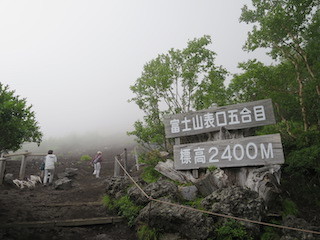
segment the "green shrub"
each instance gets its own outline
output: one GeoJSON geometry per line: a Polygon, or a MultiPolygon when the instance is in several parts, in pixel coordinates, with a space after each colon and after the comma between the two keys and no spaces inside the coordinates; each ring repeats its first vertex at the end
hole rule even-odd
{"type": "Polygon", "coordinates": [[[115,207],[118,211],[118,214],[125,217],[128,221],[128,225],[131,226],[133,226],[135,219],[138,215],[142,207],[140,206],[135,205],[129,198],[127,195],[126,195],[117,200],[114,200],[113,202],[115,207]]]}
{"type": "Polygon", "coordinates": [[[87,162],[93,160],[91,159],[93,158],[88,155],[83,155],[80,157],[80,161],[83,162],[87,162]]]}
{"type": "Polygon", "coordinates": [[[289,199],[285,199],[282,203],[282,205],[283,213],[281,213],[285,216],[290,215],[296,216],[298,213],[299,212],[297,206],[293,201],[289,199]]]}
{"type": "Polygon", "coordinates": [[[158,240],[159,238],[159,234],[155,228],[151,228],[147,225],[143,225],[141,226],[140,226],[137,233],[138,237],[139,240],[158,240]]]}
{"type": "Polygon", "coordinates": [[[144,168],[142,173],[141,176],[141,177],[145,182],[150,183],[156,182],[161,176],[162,175],[151,166],[148,166],[144,168]]]}
{"type": "Polygon", "coordinates": [[[217,167],[213,165],[213,166],[208,167],[208,170],[211,172],[215,171],[217,168],[217,167]]]}
{"type": "Polygon", "coordinates": [[[103,205],[105,206],[110,210],[114,210],[115,208],[115,206],[110,196],[109,195],[105,195],[102,200],[103,205]]]}
{"type": "Polygon", "coordinates": [[[139,157],[139,163],[143,163],[146,165],[143,169],[143,171],[141,175],[142,178],[145,182],[150,183],[155,182],[160,178],[161,174],[154,169],[158,162],[163,160],[160,156],[159,152],[155,150],[147,153],[141,154],[139,157]]]}
{"type": "Polygon", "coordinates": [[[278,234],[276,229],[272,227],[267,227],[266,226],[265,231],[261,236],[261,240],[279,240],[280,238],[279,234],[278,234]]]}
{"type": "Polygon", "coordinates": [[[221,226],[222,227],[216,228],[215,232],[217,236],[217,240],[235,240],[233,239],[242,240],[254,240],[246,230],[245,227],[238,222],[234,220],[230,220],[226,222],[221,226]]]}
{"type": "Polygon", "coordinates": [[[198,209],[204,210],[204,209],[201,204],[201,203],[204,198],[200,198],[200,197],[194,200],[195,201],[190,201],[184,202],[184,204],[198,209]]]}

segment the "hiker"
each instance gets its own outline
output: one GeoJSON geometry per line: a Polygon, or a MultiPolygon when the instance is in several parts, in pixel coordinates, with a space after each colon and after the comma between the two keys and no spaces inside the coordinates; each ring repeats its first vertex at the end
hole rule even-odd
{"type": "Polygon", "coordinates": [[[44,178],[45,163],[45,159],[46,159],[44,156],[42,160],[39,168],[40,172],[40,177],[41,179],[44,178]]]}
{"type": "Polygon", "coordinates": [[[100,178],[100,173],[102,158],[102,152],[100,151],[99,150],[93,159],[92,158],[91,164],[93,165],[94,169],[93,175],[97,176],[96,177],[96,178],[100,178]]]}
{"type": "Polygon", "coordinates": [[[52,150],[50,150],[49,149],[48,154],[45,158],[44,178],[43,182],[45,186],[47,184],[48,178],[49,176],[49,184],[52,184],[53,178],[54,177],[55,165],[57,161],[57,157],[54,155],[52,150]]]}

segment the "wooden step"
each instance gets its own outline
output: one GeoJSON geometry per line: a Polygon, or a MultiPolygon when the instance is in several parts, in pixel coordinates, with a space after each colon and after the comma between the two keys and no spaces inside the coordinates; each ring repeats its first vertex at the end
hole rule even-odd
{"type": "Polygon", "coordinates": [[[19,222],[8,223],[6,224],[0,225],[0,228],[4,228],[25,227],[31,228],[52,227],[68,227],[83,226],[92,225],[116,223],[123,221],[123,217],[119,217],[115,216],[117,217],[103,217],[93,218],[79,219],[59,220],[41,221],[19,222]]]}

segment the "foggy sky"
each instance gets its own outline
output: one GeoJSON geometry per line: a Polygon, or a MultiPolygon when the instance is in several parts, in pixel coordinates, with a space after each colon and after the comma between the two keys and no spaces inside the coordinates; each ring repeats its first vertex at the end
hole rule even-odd
{"type": "Polygon", "coordinates": [[[242,50],[250,26],[238,22],[243,4],[251,4],[248,0],[139,0],[57,0],[53,1],[33,0],[24,1],[0,0],[0,82],[9,85],[11,90],[15,90],[17,95],[27,99],[28,104],[32,106],[45,138],[63,136],[74,133],[97,132],[101,134],[130,131],[135,120],[142,119],[143,114],[134,103],[127,102],[133,95],[129,88],[141,74],[144,64],[161,54],[166,53],[170,48],[181,49],[186,47],[187,41],[207,35],[211,36],[213,44],[209,48],[217,53],[216,64],[221,65],[232,73],[238,73],[237,64],[250,58],[257,58],[262,61],[269,61],[262,51],[250,55],[242,50]]]}

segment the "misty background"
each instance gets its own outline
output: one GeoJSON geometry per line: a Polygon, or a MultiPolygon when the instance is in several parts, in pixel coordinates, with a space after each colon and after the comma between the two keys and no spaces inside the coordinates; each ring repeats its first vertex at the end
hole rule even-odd
{"type": "MultiPolygon", "coordinates": [[[[116,143],[125,146],[133,141],[133,137],[127,137],[126,132],[133,130],[133,123],[143,117],[143,112],[133,103],[127,101],[134,96],[129,88],[141,74],[144,64],[172,48],[181,49],[186,47],[188,41],[210,34],[212,40],[211,49],[217,53],[216,64],[224,67],[232,74],[239,73],[238,63],[254,57],[265,63],[272,62],[262,50],[250,54],[241,50],[251,26],[238,22],[244,4],[251,5],[249,0],[223,0],[218,1],[206,0],[164,0],[160,1],[150,0],[119,0],[115,1],[95,0],[62,0],[48,1],[36,0],[22,1],[1,0],[0,5],[0,82],[8,85],[22,98],[26,98],[33,111],[44,135],[42,148],[65,149],[77,145],[76,149],[94,148],[107,149],[116,143]]],[[[25,148],[33,150],[34,145],[26,144],[25,148]]]]}

